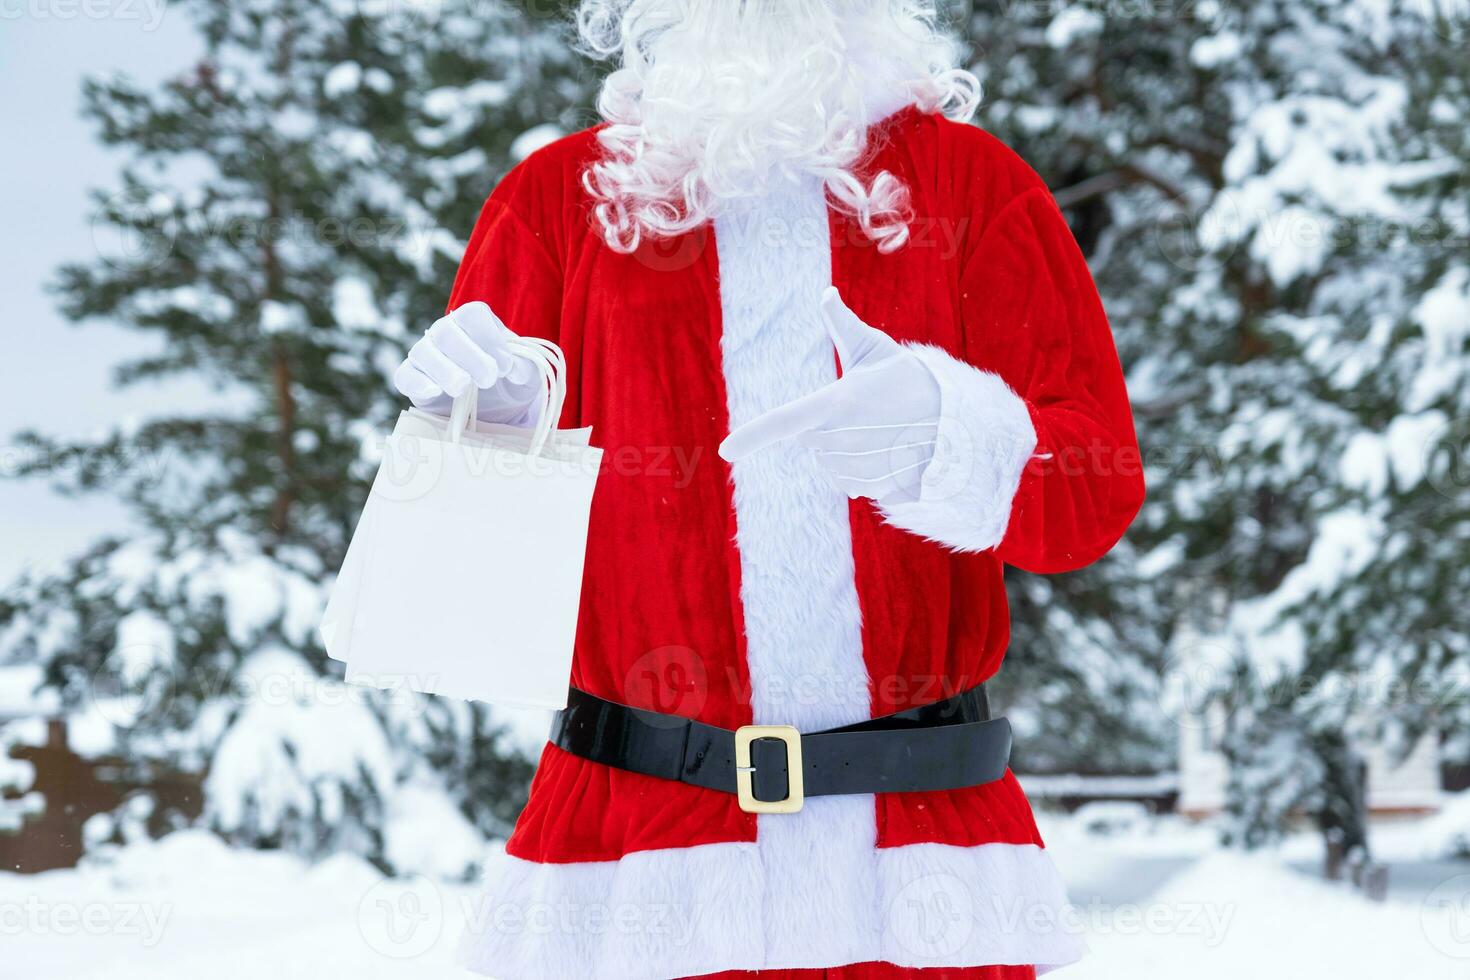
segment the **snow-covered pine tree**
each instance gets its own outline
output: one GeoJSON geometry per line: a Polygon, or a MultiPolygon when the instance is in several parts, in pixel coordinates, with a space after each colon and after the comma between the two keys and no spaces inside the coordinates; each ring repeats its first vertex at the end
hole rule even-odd
{"type": "MultiPolygon", "coordinates": [[[[1324,828],[1362,836],[1361,787],[1351,739],[1389,718],[1410,735],[1436,725],[1464,735],[1465,613],[1453,597],[1464,585],[1467,359],[1465,22],[1451,5],[1362,0],[1205,4],[975,4],[970,31],[988,94],[981,122],[1024,150],[1055,188],[1093,265],[1126,363],[1148,469],[1150,500],[1127,548],[1077,579],[1096,602],[1141,601],[1103,614],[1115,622],[1115,654],[1087,667],[1132,678],[1159,648],[1172,654],[1166,678],[1220,701],[1232,771],[1230,835],[1250,844],[1271,838],[1294,811],[1314,814],[1324,828]],[[1387,680],[1421,693],[1391,700],[1387,680]]],[[[1008,671],[1034,657],[1037,678],[1065,676],[1075,650],[1097,650],[1049,600],[1054,585],[1017,576],[1019,645],[1008,671]]],[[[1042,702],[1044,726],[1069,733],[1078,714],[1105,718],[1110,704],[1079,683],[1075,697],[1042,702]]],[[[1135,697],[1114,708],[1149,716],[1148,705],[1135,697]]]]}
{"type": "MultiPolygon", "coordinates": [[[[586,76],[546,3],[374,4],[296,0],[187,0],[206,48],[198,62],[155,91],[115,78],[88,82],[84,103],[104,142],[128,154],[118,190],[97,196],[100,259],[62,269],[55,290],[68,317],[123,325],[157,338],[156,352],[117,369],[122,385],[187,374],[217,387],[222,405],[205,411],[168,406],[90,442],[60,442],[32,432],[22,442],[34,452],[22,475],[50,475],[69,490],[117,495],[132,508],[139,531],[101,542],[57,574],[19,583],[0,604],[5,657],[38,661],[72,710],[111,722],[119,753],[206,774],[207,822],[232,840],[308,852],[350,848],[388,867],[459,873],[477,856],[483,836],[504,831],[519,808],[531,767],[484,707],[446,699],[366,694],[341,684],[314,635],[325,585],[340,562],[375,466],[375,441],[399,408],[387,379],[409,342],[441,312],[464,241],[486,193],[514,161],[568,125],[586,100],[586,76]]],[[[155,813],[154,832],[170,826],[170,814],[155,813]]]]}
{"type": "MultiPolygon", "coordinates": [[[[1470,618],[1462,601],[1470,576],[1463,554],[1470,534],[1470,425],[1470,174],[1465,165],[1470,119],[1470,63],[1463,57],[1470,10],[1460,4],[1345,4],[1326,25],[1314,25],[1312,52],[1301,55],[1302,84],[1273,91],[1242,124],[1229,166],[1244,213],[1274,216],[1241,226],[1241,241],[1254,253],[1267,252],[1272,285],[1287,298],[1266,325],[1275,343],[1300,358],[1327,453],[1318,464],[1329,476],[1313,499],[1315,534],[1302,561],[1232,624],[1239,637],[1274,650],[1260,703],[1299,730],[1321,779],[1301,784],[1301,803],[1350,845],[1362,845],[1362,815],[1349,813],[1362,796],[1350,750],[1339,734],[1379,739],[1406,753],[1420,737],[1444,738],[1448,757],[1465,759],[1470,728],[1470,618]]],[[[1236,739],[1240,790],[1235,803],[1261,780],[1248,778],[1262,758],[1236,739]]],[[[1258,832],[1257,822],[1242,821],[1242,833],[1258,832]]],[[[1279,826],[1281,815],[1267,813],[1267,827],[1279,826]]]]}

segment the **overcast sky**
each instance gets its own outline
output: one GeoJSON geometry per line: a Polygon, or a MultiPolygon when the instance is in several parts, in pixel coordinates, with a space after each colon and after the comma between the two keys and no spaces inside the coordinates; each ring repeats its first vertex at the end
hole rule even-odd
{"type": "MultiPolygon", "coordinates": [[[[80,82],[85,75],[125,72],[139,80],[157,80],[187,65],[199,49],[183,11],[153,0],[0,0],[0,216],[0,326],[5,342],[0,357],[0,470],[13,465],[12,435],[19,428],[38,427],[60,434],[79,434],[190,395],[172,387],[114,392],[109,383],[109,368],[126,355],[145,349],[146,340],[101,324],[73,326],[60,317],[44,287],[60,263],[96,256],[88,215],[88,188],[114,186],[119,158],[96,147],[90,127],[79,118],[80,82]]],[[[64,499],[35,483],[0,479],[0,590],[28,563],[50,567],[104,532],[127,527],[123,510],[101,498],[64,499]]]]}

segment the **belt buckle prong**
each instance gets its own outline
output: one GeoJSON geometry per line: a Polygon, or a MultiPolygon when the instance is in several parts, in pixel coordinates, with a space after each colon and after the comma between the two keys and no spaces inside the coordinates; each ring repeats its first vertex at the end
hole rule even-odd
{"type": "Polygon", "coordinates": [[[749,813],[789,814],[799,812],[804,802],[803,766],[801,750],[801,734],[795,727],[783,725],[747,725],[735,730],[735,771],[738,803],[742,810],[749,813]],[[753,779],[755,768],[752,764],[751,747],[754,741],[765,738],[775,738],[785,743],[787,756],[788,794],[784,799],[776,801],[761,801],[754,796],[753,779]]]}

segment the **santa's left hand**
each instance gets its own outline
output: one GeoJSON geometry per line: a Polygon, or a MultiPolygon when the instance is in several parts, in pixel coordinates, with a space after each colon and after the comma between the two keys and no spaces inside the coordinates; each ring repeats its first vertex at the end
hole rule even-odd
{"type": "Polygon", "coordinates": [[[724,459],[733,462],[774,443],[793,437],[813,450],[837,487],[851,497],[868,497],[887,504],[918,500],[923,474],[934,455],[941,411],[941,389],[934,375],[914,353],[884,333],[864,323],[845,306],[836,288],[828,287],[821,300],[822,313],[842,367],[842,377],[819,390],[763,414],[731,432],[718,449],[724,459]]]}

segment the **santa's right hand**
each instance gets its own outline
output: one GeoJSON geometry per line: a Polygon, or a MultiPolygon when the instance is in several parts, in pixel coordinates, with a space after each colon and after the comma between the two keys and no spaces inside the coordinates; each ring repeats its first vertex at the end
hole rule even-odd
{"type": "Polygon", "coordinates": [[[435,322],[410,349],[407,357],[394,372],[394,386],[417,407],[439,415],[448,415],[453,399],[467,393],[472,386],[478,388],[477,415],[482,421],[529,425],[535,420],[529,417],[539,405],[543,389],[540,373],[535,363],[511,347],[510,341],[516,337],[485,303],[477,301],[460,306],[435,322]]]}

